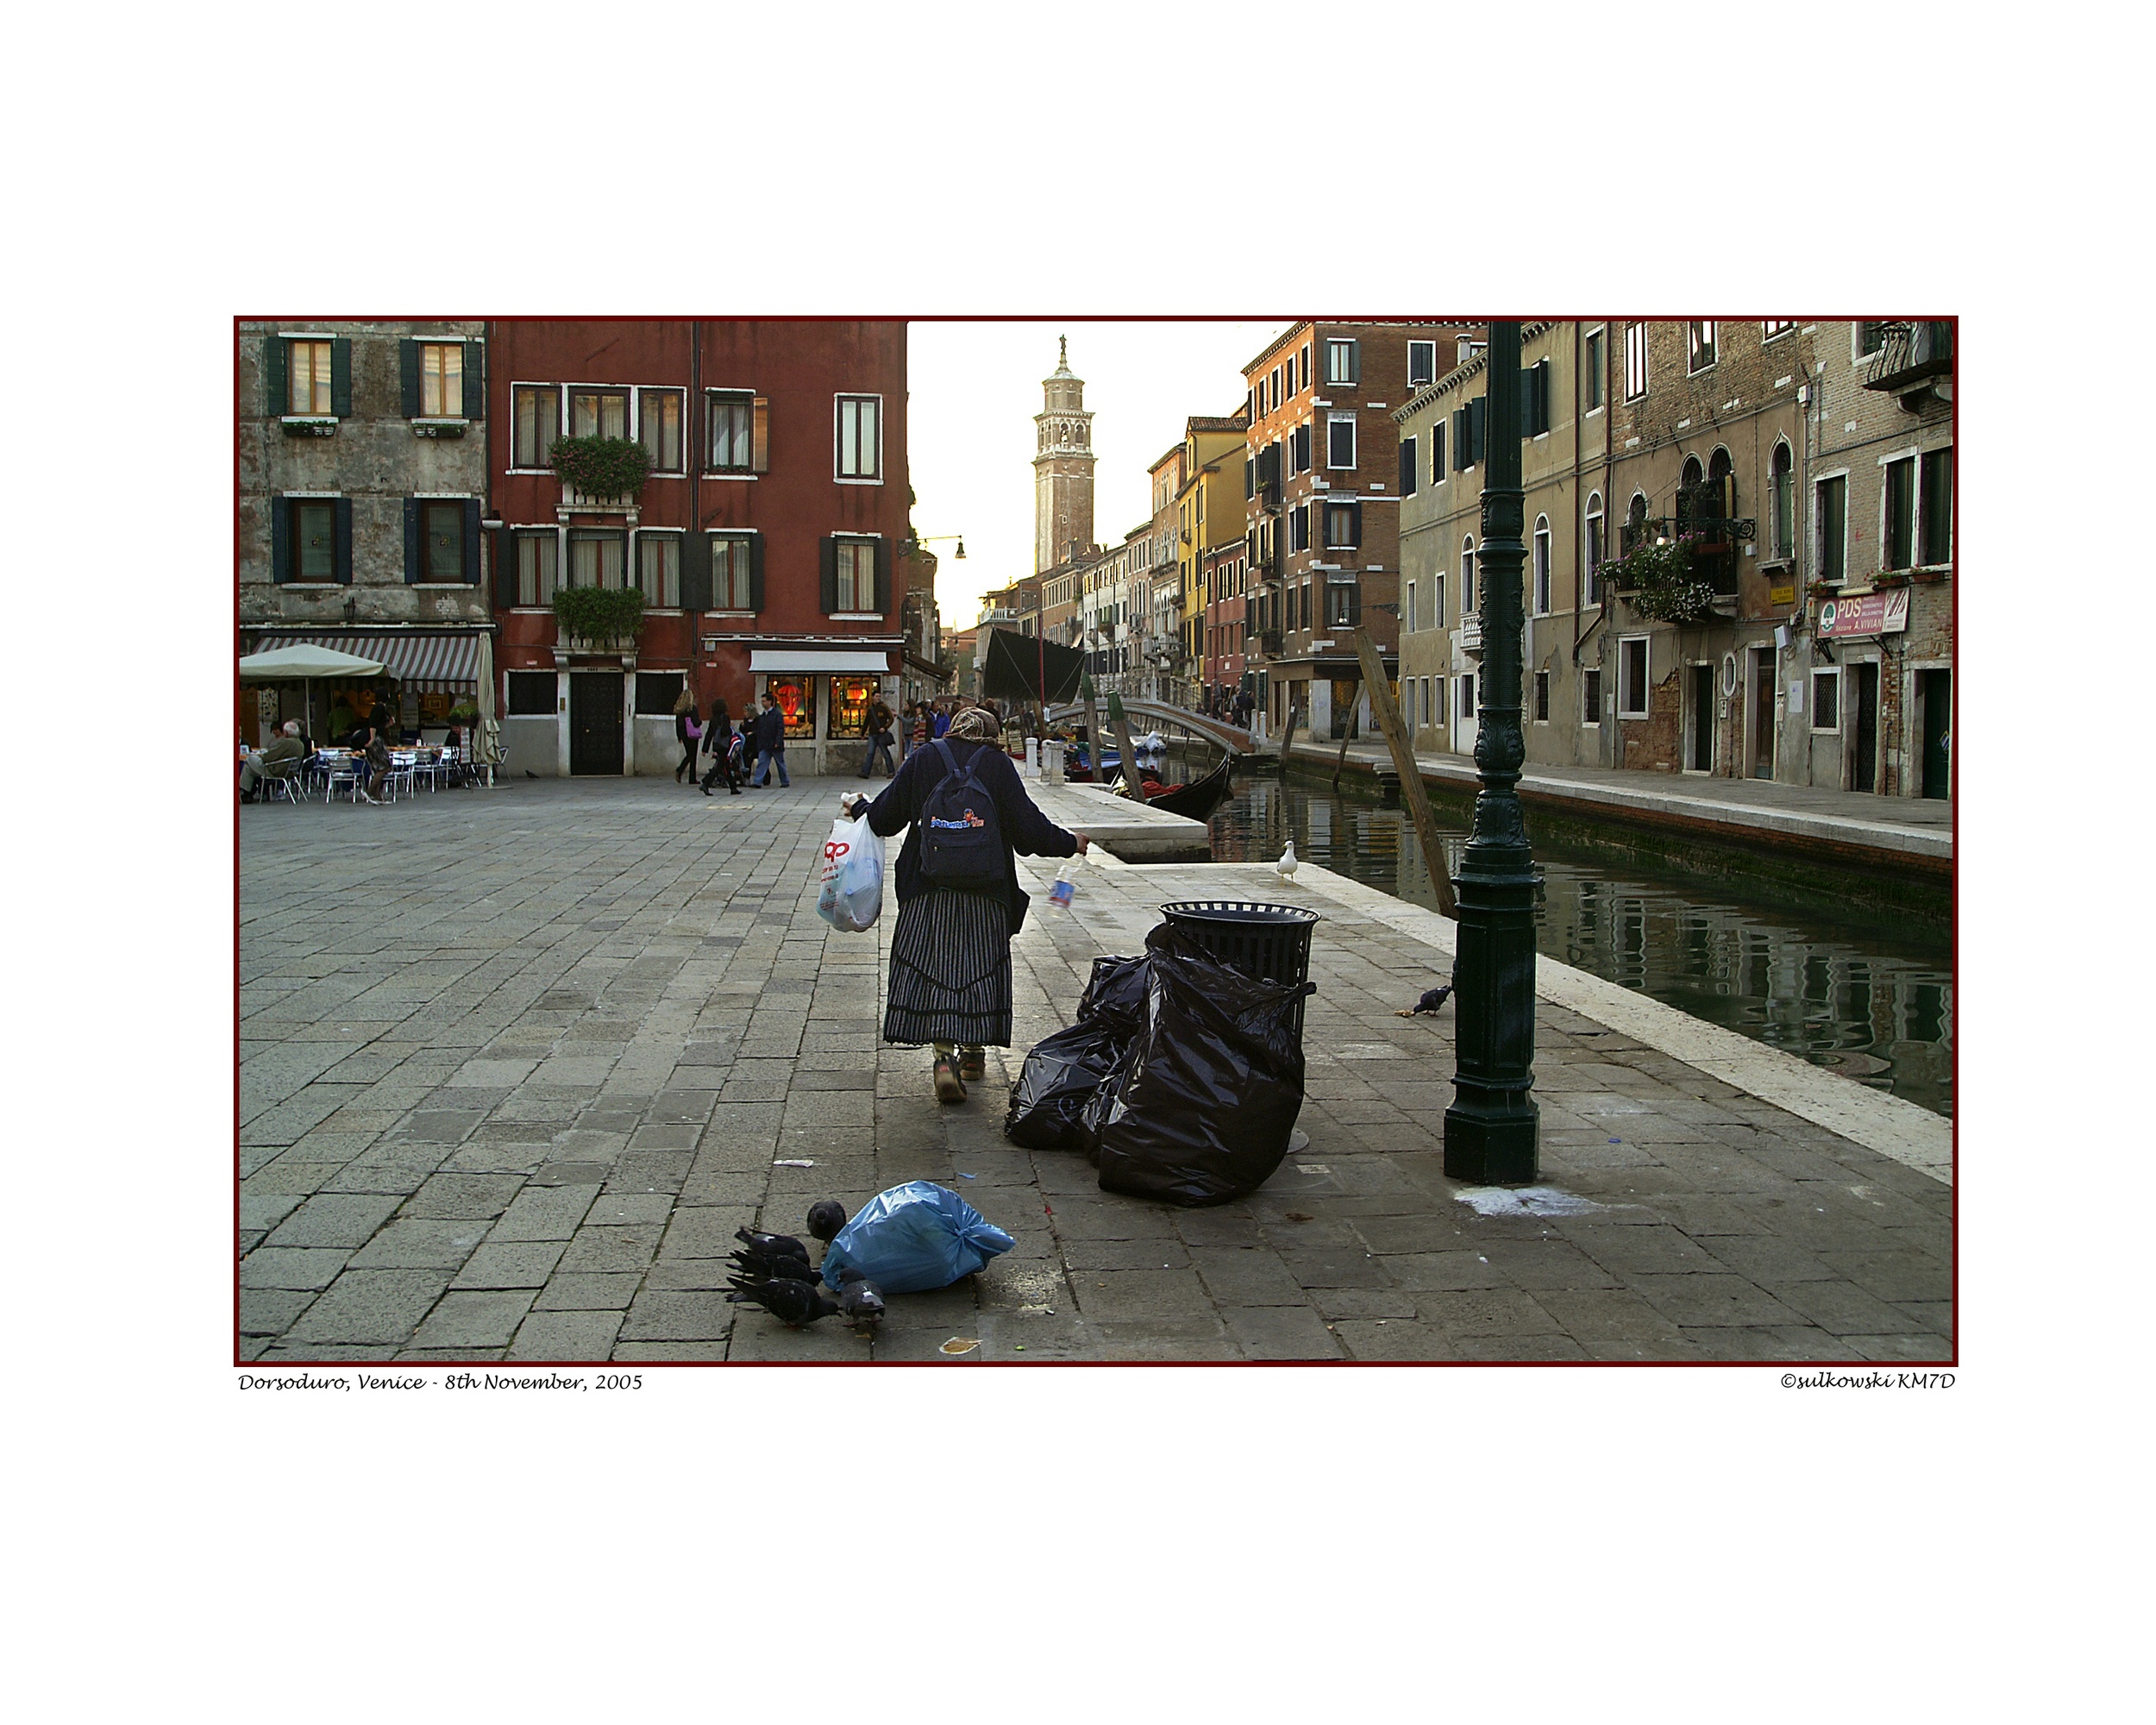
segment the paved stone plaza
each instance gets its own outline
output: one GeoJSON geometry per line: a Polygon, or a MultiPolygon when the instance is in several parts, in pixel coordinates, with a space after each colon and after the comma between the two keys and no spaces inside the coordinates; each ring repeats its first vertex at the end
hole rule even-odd
{"type": "Polygon", "coordinates": [[[1088,869],[1072,913],[1045,902],[1049,870],[1026,869],[1036,906],[1016,948],[1017,1043],[962,1107],[938,1108],[923,1051],[884,1048],[878,1037],[890,909],[872,937],[837,935],[815,916],[812,866],[848,777],[711,800],[662,780],[523,780],[492,791],[427,794],[383,809],[317,803],[241,810],[240,1356],[267,1361],[1272,1360],[1945,1360],[1952,1352],[1952,1191],[1945,1120],[1545,961],[1537,1036],[1544,1184],[1534,1195],[1463,1192],[1439,1171],[1453,1019],[1393,1016],[1450,970],[1450,924],[1317,869],[1287,887],[1256,864],[1088,869]],[[1318,909],[1302,1146],[1251,1199],[1194,1212],[1102,1194],[1081,1157],[1018,1151],[1000,1127],[1024,1048],[1067,1021],[1096,952],[1136,951],[1162,900],[1197,896],[1284,898],[1318,909]],[[797,1233],[816,1197],[856,1206],[881,1188],[917,1177],[951,1185],[1018,1240],[979,1277],[939,1293],[898,1297],[873,1343],[829,1320],[799,1334],[722,1295],[737,1226],[797,1233]],[[954,1336],[981,1344],[956,1358],[937,1351],[954,1336]]]}

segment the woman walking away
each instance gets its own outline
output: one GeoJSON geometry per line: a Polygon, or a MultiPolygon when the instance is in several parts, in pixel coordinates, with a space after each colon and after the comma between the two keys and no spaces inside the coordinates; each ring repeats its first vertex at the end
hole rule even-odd
{"type": "MultiPolygon", "coordinates": [[[[933,1044],[935,1093],[943,1103],[965,1101],[967,1082],[983,1078],[986,1044],[1010,1046],[1012,1019],[1012,938],[1022,926],[1031,899],[1018,885],[1013,854],[1066,857],[1088,850],[1088,837],[1056,826],[1031,801],[1001,743],[994,714],[971,708],[954,719],[947,737],[914,753],[865,812],[872,831],[886,837],[909,828],[894,873],[898,905],[883,1040],[899,1044],[933,1044]]],[[[849,817],[858,815],[866,799],[856,793],[841,800],[849,817]]]]}
{"type": "Polygon", "coordinates": [[[711,785],[723,775],[731,795],[741,794],[731,754],[735,740],[730,712],[724,699],[716,699],[711,718],[706,728],[703,744],[710,757],[710,765],[702,778],[700,787],[704,794],[711,795],[711,785]]]}

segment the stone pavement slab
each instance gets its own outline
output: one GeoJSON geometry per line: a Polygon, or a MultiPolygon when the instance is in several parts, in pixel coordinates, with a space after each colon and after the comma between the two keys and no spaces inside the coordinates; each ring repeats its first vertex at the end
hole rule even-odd
{"type": "Polygon", "coordinates": [[[270,1362],[367,1358],[650,1362],[1469,1361],[1946,1360],[1953,1348],[1952,1136],[1937,1118],[1545,959],[1538,967],[1538,1093],[1545,1110],[1540,1188],[1528,1194],[1475,1192],[1444,1178],[1440,1116],[1451,1096],[1452,1019],[1394,1017],[1452,964],[1452,925],[1317,869],[1284,884],[1263,865],[1124,864],[1110,856],[1084,870],[1073,911],[1046,903],[1052,866],[1020,862],[1035,906],[1013,949],[1017,1038],[966,1104],[942,1108],[930,1096],[924,1052],[882,1046],[878,1033],[893,913],[867,936],[838,936],[813,915],[813,869],[843,777],[739,799],[701,799],[662,781],[548,781],[412,798],[373,814],[366,851],[339,843],[347,810],[242,809],[241,1353],[270,1362]],[[1269,1182],[1244,1201],[1187,1211],[1104,1193],[1081,1157],[1019,1151],[1000,1132],[1008,1088],[1031,1043],[1067,1022],[1096,953],[1138,951],[1163,901],[1199,896],[1287,899],[1317,910],[1301,1141],[1269,1182]],[[1014,1235],[1014,1250],[957,1288],[899,1298],[873,1339],[829,1320],[799,1333],[723,1297],[737,1227],[799,1233],[814,1197],[858,1203],[911,1176],[951,1185],[1014,1235]],[[362,931],[345,908],[363,891],[375,912],[362,931]]]}

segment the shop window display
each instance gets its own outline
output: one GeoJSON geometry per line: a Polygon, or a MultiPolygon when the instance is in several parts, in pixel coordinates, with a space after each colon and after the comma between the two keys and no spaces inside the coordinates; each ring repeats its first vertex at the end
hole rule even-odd
{"type": "Polygon", "coordinates": [[[815,707],[812,680],[805,676],[772,676],[766,686],[785,716],[784,737],[789,741],[812,738],[815,733],[815,707]]]}
{"type": "Polygon", "coordinates": [[[830,736],[840,738],[861,737],[868,708],[880,692],[880,681],[874,678],[833,677],[830,681],[830,736]]]}

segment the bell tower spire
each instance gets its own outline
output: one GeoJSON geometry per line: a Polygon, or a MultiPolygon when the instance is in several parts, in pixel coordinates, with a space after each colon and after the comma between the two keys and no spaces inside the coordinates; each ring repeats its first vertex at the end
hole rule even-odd
{"type": "Polygon", "coordinates": [[[1094,471],[1095,461],[1090,441],[1091,412],[1083,408],[1083,383],[1069,367],[1067,336],[1059,336],[1058,365],[1044,381],[1044,411],[1037,416],[1036,496],[1036,574],[1069,559],[1073,540],[1089,549],[1094,539],[1094,471]]]}

